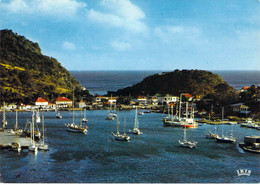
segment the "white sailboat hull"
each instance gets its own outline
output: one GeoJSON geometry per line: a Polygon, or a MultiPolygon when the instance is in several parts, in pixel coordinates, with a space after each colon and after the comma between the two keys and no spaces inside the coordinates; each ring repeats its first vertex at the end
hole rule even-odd
{"type": "Polygon", "coordinates": [[[48,145],[44,144],[40,144],[39,146],[38,144],[38,149],[41,150],[47,150],[45,151],[49,150],[48,145]]]}
{"type": "Polygon", "coordinates": [[[190,148],[195,148],[197,144],[197,142],[184,141],[180,141],[179,139],[179,143],[181,147],[190,148]]]}

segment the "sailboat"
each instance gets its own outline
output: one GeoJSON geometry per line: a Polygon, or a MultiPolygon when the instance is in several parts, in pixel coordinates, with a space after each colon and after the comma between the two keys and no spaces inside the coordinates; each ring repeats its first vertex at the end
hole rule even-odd
{"type": "Polygon", "coordinates": [[[86,117],[86,110],[84,110],[84,119],[83,117],[82,122],[87,123],[88,121],[86,117]]]}
{"type": "Polygon", "coordinates": [[[42,140],[43,138],[42,143],[39,144],[38,147],[39,150],[49,150],[48,147],[49,146],[44,143],[44,117],[42,114],[42,134],[43,132],[42,138],[42,140]]]}
{"type": "MultiPolygon", "coordinates": [[[[36,139],[40,140],[41,136],[41,133],[38,127],[37,121],[37,111],[36,114],[36,120],[35,124],[36,126],[36,130],[34,130],[34,135],[35,139],[36,139]]],[[[39,120],[40,120],[40,116],[38,119],[39,120]]]]}
{"type": "MultiPolygon", "coordinates": [[[[117,117],[117,115],[115,111],[112,111],[112,94],[111,96],[110,100],[111,98],[110,107],[110,111],[107,113],[106,120],[114,120],[115,117],[117,117]]],[[[115,106],[116,108],[116,105],[115,106]]]]}
{"type": "Polygon", "coordinates": [[[3,118],[2,123],[3,129],[7,124],[7,122],[5,112],[5,102],[3,102],[3,118]]]}
{"type": "Polygon", "coordinates": [[[124,122],[124,134],[120,134],[119,131],[119,116],[117,116],[117,132],[115,133],[112,132],[112,134],[115,138],[115,140],[122,141],[129,141],[130,140],[130,136],[127,136],[125,132],[125,119],[124,122]]]}
{"type": "Polygon", "coordinates": [[[56,118],[61,119],[62,119],[62,115],[59,113],[57,113],[56,116],[56,118]]]}
{"type": "Polygon", "coordinates": [[[87,133],[87,127],[88,129],[87,125],[86,128],[83,128],[83,127],[79,125],[74,123],[74,88],[73,91],[73,121],[70,125],[69,123],[64,125],[67,127],[67,131],[72,132],[82,133],[85,134],[87,133]]]}
{"type": "Polygon", "coordinates": [[[15,133],[15,140],[13,143],[12,141],[11,148],[13,151],[17,151],[18,153],[21,152],[21,146],[19,142],[18,141],[18,124],[17,113],[17,109],[16,112],[16,118],[15,133]]]}
{"type": "Polygon", "coordinates": [[[232,143],[236,141],[235,137],[234,139],[233,136],[233,132],[232,134],[233,130],[232,131],[230,135],[230,137],[226,136],[224,136],[223,131],[223,125],[224,111],[224,107],[222,107],[222,134],[221,138],[220,136],[216,138],[217,143],[218,142],[227,143],[232,143]]]}
{"type": "Polygon", "coordinates": [[[193,148],[196,147],[197,143],[197,142],[188,141],[186,137],[186,127],[184,127],[184,136],[183,141],[180,141],[179,139],[179,143],[181,147],[189,148],[193,148]]]}
{"type": "Polygon", "coordinates": [[[33,110],[32,117],[32,123],[30,125],[30,129],[31,133],[30,131],[31,135],[31,143],[28,148],[28,150],[33,152],[37,153],[38,149],[38,148],[35,143],[34,138],[34,115],[35,117],[34,112],[33,110]]]}
{"type": "Polygon", "coordinates": [[[142,132],[140,132],[139,127],[139,122],[137,116],[137,106],[136,109],[135,114],[135,118],[134,127],[132,133],[138,135],[142,134],[142,132]]]}
{"type": "Polygon", "coordinates": [[[209,114],[209,131],[206,135],[206,138],[213,139],[215,139],[220,136],[217,135],[217,129],[215,124],[215,134],[211,132],[210,127],[210,112],[209,114]]]}
{"type": "Polygon", "coordinates": [[[176,113],[173,117],[173,105],[171,108],[171,114],[170,118],[167,118],[163,119],[164,126],[182,127],[180,126],[182,126],[184,120],[177,116],[178,111],[176,109],[176,113]]]}
{"type": "Polygon", "coordinates": [[[194,120],[194,110],[192,107],[192,114],[191,114],[189,119],[188,117],[188,102],[186,102],[186,116],[185,123],[181,125],[183,126],[181,127],[190,128],[196,128],[198,127],[198,123],[194,120]]]}

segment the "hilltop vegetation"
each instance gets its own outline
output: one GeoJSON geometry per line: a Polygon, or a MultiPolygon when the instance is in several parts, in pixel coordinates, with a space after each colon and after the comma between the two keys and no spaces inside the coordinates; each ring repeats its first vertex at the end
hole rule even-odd
{"type": "Polygon", "coordinates": [[[89,91],[83,91],[79,82],[54,58],[43,55],[38,44],[30,41],[24,37],[14,33],[10,30],[0,30],[0,54],[0,91],[1,101],[5,100],[10,102],[12,101],[28,103],[35,100],[39,96],[44,97],[50,100],[55,99],[58,95],[62,95],[71,97],[73,87],[75,87],[77,95],[89,95],[89,91]]]}
{"type": "Polygon", "coordinates": [[[182,93],[189,93],[194,96],[200,97],[201,98],[209,96],[214,98],[221,103],[227,100],[227,98],[235,97],[234,92],[235,90],[230,86],[218,75],[208,71],[200,70],[174,70],[176,71],[153,75],[146,78],[142,81],[132,86],[122,89],[117,90],[119,91],[112,93],[117,95],[128,96],[148,95],[152,96],[158,94],[164,95],[169,94],[173,95],[178,96],[182,93]]]}

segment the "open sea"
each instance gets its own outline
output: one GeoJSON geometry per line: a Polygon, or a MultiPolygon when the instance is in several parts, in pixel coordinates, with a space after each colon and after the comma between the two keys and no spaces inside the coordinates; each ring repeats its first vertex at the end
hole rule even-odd
{"type": "MultiPolygon", "coordinates": [[[[64,124],[72,122],[72,111],[61,112],[63,119],[56,119],[56,112],[41,112],[45,118],[45,143],[49,145],[49,152],[38,151],[36,155],[24,149],[20,154],[6,150],[0,150],[0,182],[9,183],[259,183],[260,169],[260,159],[258,154],[244,152],[238,145],[248,135],[259,135],[259,130],[242,127],[238,125],[223,125],[224,134],[230,134],[231,129],[236,140],[234,144],[217,143],[213,140],[206,139],[205,135],[210,126],[202,124],[195,129],[187,129],[187,138],[198,142],[197,148],[189,149],[179,147],[178,140],[183,139],[183,128],[163,127],[162,114],[156,113],[146,114],[138,117],[140,129],[144,134],[137,136],[132,134],[129,142],[115,141],[111,133],[116,131],[116,120],[111,121],[105,120],[107,110],[93,110],[87,112],[89,132],[85,135],[78,133],[66,132],[64,124]],[[238,176],[236,171],[240,169],[252,170],[250,176],[238,176]]],[[[124,72],[117,72],[76,72],[72,73],[79,81],[93,93],[104,94],[108,90],[115,90],[138,82],[154,72],[124,72]]],[[[242,76],[224,71],[221,76],[231,85],[238,89],[244,86],[260,84],[259,71],[254,79],[249,72],[241,72],[242,76]]],[[[124,130],[124,117],[126,120],[126,131],[133,129],[135,110],[119,111],[120,131],[124,130]]],[[[19,127],[24,128],[26,121],[31,119],[31,112],[18,112],[19,127]]],[[[7,112],[8,127],[13,127],[15,123],[15,112],[7,112]]],[[[79,122],[80,112],[75,111],[76,122],[79,122]]],[[[218,126],[218,133],[222,131],[222,126],[218,126]]]]}

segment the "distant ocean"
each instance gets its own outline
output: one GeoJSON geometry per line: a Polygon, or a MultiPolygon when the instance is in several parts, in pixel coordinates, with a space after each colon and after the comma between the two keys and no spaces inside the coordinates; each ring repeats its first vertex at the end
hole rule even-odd
{"type": "MultiPolygon", "coordinates": [[[[103,95],[107,93],[107,91],[115,91],[119,89],[131,86],[141,81],[146,77],[154,74],[164,72],[168,72],[163,70],[158,70],[154,71],[70,71],[73,76],[85,87],[89,90],[91,94],[95,95],[96,94],[103,95]]],[[[240,89],[245,86],[252,86],[250,85],[260,86],[260,71],[247,71],[221,70],[217,71],[211,71],[217,75],[218,74],[230,85],[236,89],[240,89]]]]}

